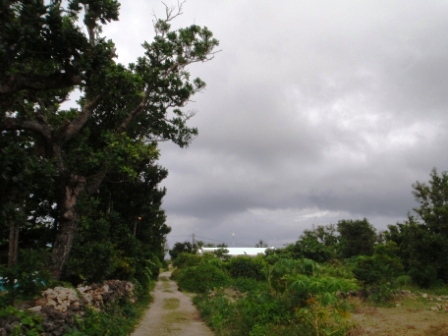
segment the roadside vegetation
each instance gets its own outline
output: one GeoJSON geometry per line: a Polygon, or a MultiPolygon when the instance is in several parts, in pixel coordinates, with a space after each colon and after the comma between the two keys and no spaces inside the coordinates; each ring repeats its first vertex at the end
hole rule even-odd
{"type": "Polygon", "coordinates": [[[173,276],[181,290],[197,293],[194,300],[204,319],[218,336],[247,335],[251,336],[280,335],[446,335],[448,311],[448,264],[446,260],[448,247],[448,173],[439,174],[433,169],[429,183],[417,183],[413,185],[414,193],[419,206],[414,209],[416,216],[409,215],[408,221],[389,226],[387,231],[377,232],[367,219],[357,220],[341,220],[335,225],[318,226],[304,232],[296,242],[279,249],[267,250],[266,255],[253,258],[246,256],[228,257],[225,248],[202,256],[196,254],[198,247],[187,242],[175,244],[171,253],[175,269],[173,276]]]}

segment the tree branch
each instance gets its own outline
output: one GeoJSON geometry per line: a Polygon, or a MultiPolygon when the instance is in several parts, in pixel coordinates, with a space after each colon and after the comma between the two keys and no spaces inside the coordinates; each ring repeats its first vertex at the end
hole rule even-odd
{"type": "Polygon", "coordinates": [[[69,123],[66,123],[60,127],[57,131],[55,135],[55,140],[60,143],[64,143],[73,138],[86,123],[90,117],[94,109],[98,103],[102,95],[97,95],[95,98],[85,104],[84,105],[80,113],[76,119],[69,123]]]}
{"type": "Polygon", "coordinates": [[[132,120],[141,113],[144,109],[150,94],[149,90],[147,88],[145,95],[142,100],[127,116],[116,130],[117,134],[125,131],[132,120]]]}
{"type": "Polygon", "coordinates": [[[81,76],[70,71],[63,73],[59,72],[48,76],[41,76],[30,74],[17,74],[8,76],[0,82],[0,94],[4,94],[13,93],[24,89],[33,90],[42,90],[59,89],[81,84],[82,80],[81,76]]]}
{"type": "Polygon", "coordinates": [[[0,130],[28,130],[36,133],[42,136],[46,140],[51,140],[51,131],[49,127],[37,121],[25,120],[19,120],[16,118],[4,118],[0,123],[0,130]]]}

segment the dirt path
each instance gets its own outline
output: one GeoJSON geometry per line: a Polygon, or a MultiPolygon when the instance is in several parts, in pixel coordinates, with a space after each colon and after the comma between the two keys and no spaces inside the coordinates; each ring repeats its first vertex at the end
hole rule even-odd
{"type": "Polygon", "coordinates": [[[137,329],[131,336],[213,336],[212,331],[202,321],[198,312],[192,303],[189,296],[179,291],[175,282],[170,280],[171,272],[164,272],[159,275],[159,279],[152,294],[154,298],[154,300],[137,329]]]}

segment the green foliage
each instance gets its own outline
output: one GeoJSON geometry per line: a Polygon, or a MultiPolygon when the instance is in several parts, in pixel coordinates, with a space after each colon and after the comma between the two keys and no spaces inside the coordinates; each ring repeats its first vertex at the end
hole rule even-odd
{"type": "Polygon", "coordinates": [[[16,322],[11,332],[11,336],[18,336],[22,335],[31,336],[37,336],[42,334],[43,330],[42,323],[43,321],[42,316],[32,312],[22,311],[12,306],[8,306],[3,309],[0,309],[0,320],[6,320],[12,324],[16,322]]]}
{"type": "Polygon", "coordinates": [[[29,299],[40,294],[40,292],[49,286],[52,280],[50,275],[46,269],[49,259],[49,252],[45,250],[20,250],[19,261],[14,267],[7,267],[3,265],[0,265],[0,270],[1,284],[7,292],[3,295],[0,296],[0,307],[5,306],[9,304],[13,304],[16,297],[19,297],[23,299],[29,299]]]}
{"type": "MultiPolygon", "coordinates": [[[[181,110],[194,94],[204,88],[205,82],[190,77],[187,67],[191,64],[210,60],[218,43],[207,28],[194,25],[176,30],[171,29],[171,21],[178,15],[167,8],[167,17],[156,20],[154,40],[143,43],[143,54],[132,64],[125,66],[117,63],[114,43],[102,36],[102,27],[112,21],[118,20],[120,6],[116,0],[99,1],[77,0],[66,2],[54,1],[2,2],[0,13],[0,96],[0,144],[12,142],[12,146],[0,146],[2,153],[0,186],[15,192],[0,195],[0,212],[6,204],[19,205],[25,215],[46,204],[45,212],[38,215],[55,218],[54,226],[40,226],[44,234],[40,246],[52,245],[52,274],[59,278],[70,254],[80,218],[89,218],[87,213],[94,210],[79,205],[78,201],[85,195],[99,199],[97,212],[104,214],[103,218],[94,218],[102,227],[105,215],[115,211],[123,221],[127,221],[134,237],[144,243],[150,242],[152,251],[163,259],[164,237],[170,230],[164,223],[165,217],[160,207],[163,190],[157,190],[157,185],[167,174],[163,169],[154,170],[159,154],[156,141],[169,140],[182,147],[186,147],[197,133],[197,129],[186,125],[192,114],[181,110]],[[80,90],[82,96],[70,110],[60,109],[74,90],[80,90]],[[136,191],[135,198],[142,197],[125,211],[130,192],[136,191]],[[36,194],[36,202],[29,202],[30,194],[36,194]],[[14,147],[20,147],[20,155],[14,155],[14,147]]],[[[105,232],[96,246],[78,244],[78,250],[74,254],[80,256],[79,248],[90,249],[89,253],[97,253],[106,274],[113,274],[114,265],[103,258],[106,254],[120,244],[110,237],[115,227],[110,227],[109,232],[105,232]]],[[[111,258],[125,265],[126,252],[124,248],[111,258]]],[[[80,274],[80,258],[70,266],[80,274]]],[[[93,232],[85,232],[78,243],[93,232]]],[[[139,254],[149,254],[143,247],[139,254]]],[[[102,277],[99,273],[92,278],[102,277]]]]}
{"type": "Polygon", "coordinates": [[[128,303],[123,304],[115,304],[109,307],[106,311],[100,312],[93,309],[87,309],[83,317],[76,320],[76,329],[73,329],[65,335],[69,336],[101,336],[106,335],[127,336],[133,331],[135,323],[140,315],[134,305],[128,303]]]}
{"type": "Polygon", "coordinates": [[[430,174],[429,184],[417,182],[413,185],[413,193],[416,199],[419,203],[419,207],[415,208],[414,209],[430,232],[441,235],[448,239],[448,189],[448,172],[443,172],[439,175],[434,167],[430,174]]]}
{"type": "Polygon", "coordinates": [[[261,258],[257,257],[258,258],[253,258],[246,256],[239,256],[230,259],[227,266],[229,274],[234,278],[244,277],[253,279],[258,280],[264,280],[266,276],[265,275],[265,264],[261,258]]]}
{"type": "Polygon", "coordinates": [[[327,307],[317,302],[309,302],[311,303],[307,306],[298,310],[298,316],[301,323],[300,335],[318,336],[323,335],[335,335],[344,336],[349,334],[350,330],[354,326],[347,320],[348,312],[340,307],[327,307]]]}
{"type": "Polygon", "coordinates": [[[193,254],[197,253],[197,246],[195,246],[189,242],[187,241],[186,241],[182,243],[180,242],[176,242],[172,249],[168,250],[172,260],[175,260],[180,253],[188,253],[193,254]]]}
{"type": "Polygon", "coordinates": [[[375,252],[373,256],[359,256],[354,258],[350,261],[354,275],[363,285],[365,295],[369,297],[373,301],[379,303],[388,303],[392,299],[397,287],[396,279],[401,275],[403,275],[404,269],[400,259],[397,255],[397,245],[393,242],[388,242],[388,243],[375,246],[375,252]]]}
{"type": "Polygon", "coordinates": [[[230,256],[227,254],[229,253],[228,249],[225,248],[225,246],[222,246],[222,247],[218,249],[213,252],[213,255],[219,259],[224,261],[228,261],[230,260],[230,256]]]}
{"type": "Polygon", "coordinates": [[[197,266],[187,267],[181,270],[175,278],[181,290],[198,293],[204,293],[211,290],[228,286],[231,284],[231,280],[228,274],[223,270],[209,263],[202,263],[197,266]]]}
{"type": "MultiPolygon", "coordinates": [[[[206,294],[197,295],[194,300],[207,324],[215,331],[216,335],[275,335],[279,333],[286,335],[346,335],[352,326],[347,320],[348,308],[339,294],[358,289],[358,285],[351,272],[343,265],[335,262],[331,265],[320,265],[309,259],[297,259],[281,258],[281,254],[276,256],[271,253],[266,259],[273,256],[277,259],[273,264],[269,264],[260,257],[253,259],[246,257],[238,257],[217,265],[225,266],[236,275],[232,280],[231,285],[235,291],[224,289],[217,289],[206,294]],[[264,269],[267,275],[264,281],[255,277],[247,277],[247,273],[254,269],[254,265],[264,269]]],[[[204,257],[203,264],[212,264],[220,258],[204,257]]],[[[191,277],[195,276],[190,272],[191,277]]],[[[185,269],[178,272],[182,273],[185,269]]]]}
{"type": "Polygon", "coordinates": [[[265,258],[267,263],[271,265],[275,264],[278,260],[283,259],[298,259],[303,258],[303,254],[301,253],[299,244],[295,243],[296,244],[287,244],[284,248],[268,249],[265,252],[265,258]]]}
{"type": "Polygon", "coordinates": [[[268,286],[266,282],[262,281],[256,280],[252,278],[242,277],[238,277],[240,278],[232,279],[232,287],[236,290],[243,293],[260,291],[265,290],[263,291],[268,291],[268,286]]]}
{"type": "Polygon", "coordinates": [[[202,260],[201,256],[198,255],[185,252],[180,252],[177,256],[172,262],[174,267],[181,268],[189,267],[198,265],[201,261],[202,260]]]}
{"type": "Polygon", "coordinates": [[[79,233],[72,252],[72,256],[66,266],[65,277],[75,283],[84,281],[93,282],[100,282],[108,278],[115,270],[115,264],[117,257],[117,253],[114,248],[114,245],[110,239],[108,233],[110,229],[110,225],[106,218],[100,218],[96,220],[92,218],[83,218],[81,222],[79,233]]]}
{"type": "Polygon", "coordinates": [[[268,283],[271,289],[278,295],[284,294],[287,289],[287,283],[286,276],[290,275],[299,274],[312,275],[317,272],[319,267],[317,263],[309,259],[300,259],[296,260],[292,259],[284,259],[282,258],[267,268],[267,275],[268,283]]]}
{"type": "Polygon", "coordinates": [[[374,251],[374,244],[376,240],[376,235],[374,227],[365,218],[362,220],[338,220],[337,229],[340,235],[340,242],[341,256],[344,258],[349,258],[354,256],[363,255],[371,256],[374,251]]]}
{"type": "Polygon", "coordinates": [[[268,324],[255,324],[250,331],[249,336],[267,336],[276,335],[291,336],[304,335],[303,330],[303,326],[294,324],[290,325],[277,325],[273,323],[268,324]]]}
{"type": "Polygon", "coordinates": [[[319,262],[325,262],[339,258],[339,237],[338,237],[335,225],[330,225],[324,226],[320,225],[310,230],[305,230],[296,243],[296,249],[300,252],[301,256],[319,262]]]}
{"type": "Polygon", "coordinates": [[[385,234],[387,240],[395,242],[398,246],[398,253],[401,258],[406,271],[407,271],[413,282],[422,287],[431,287],[441,281],[447,283],[448,281],[448,259],[445,257],[448,253],[448,228],[447,224],[448,216],[448,173],[444,172],[439,174],[435,168],[431,171],[429,183],[416,182],[413,186],[413,193],[419,206],[413,209],[418,217],[409,215],[407,221],[389,226],[389,230],[385,234]]]}
{"type": "Polygon", "coordinates": [[[212,297],[205,295],[200,295],[194,298],[194,302],[198,307],[202,316],[215,332],[218,335],[248,335],[254,327],[259,328],[264,325],[269,324],[287,324],[294,316],[293,312],[286,310],[281,300],[266,294],[250,294],[242,298],[235,302],[231,302],[222,292],[218,292],[212,297]]]}
{"type": "Polygon", "coordinates": [[[410,216],[407,222],[397,224],[396,226],[389,226],[389,231],[386,238],[396,243],[399,249],[398,253],[403,262],[405,269],[411,277],[413,282],[422,287],[432,287],[438,280],[446,281],[446,276],[448,269],[448,263],[444,257],[448,251],[448,241],[442,236],[428,230],[426,226],[417,222],[414,217],[410,216]]]}
{"type": "Polygon", "coordinates": [[[355,279],[344,279],[327,276],[310,276],[302,274],[296,274],[294,275],[286,275],[285,278],[288,284],[288,291],[287,291],[289,298],[293,300],[296,305],[303,305],[306,300],[313,298],[318,301],[322,306],[335,305],[338,301],[337,293],[346,293],[353,290],[357,290],[358,286],[355,279]]]}

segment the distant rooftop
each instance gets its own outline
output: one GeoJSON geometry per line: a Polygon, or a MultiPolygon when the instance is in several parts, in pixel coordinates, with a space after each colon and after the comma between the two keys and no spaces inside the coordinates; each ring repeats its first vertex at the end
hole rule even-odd
{"type": "MultiPolygon", "coordinates": [[[[246,255],[251,256],[256,256],[259,254],[265,254],[265,251],[269,248],[267,247],[258,248],[250,247],[225,247],[224,250],[225,249],[229,251],[227,255],[234,256],[246,255]]],[[[221,247],[203,247],[197,251],[201,254],[206,253],[213,253],[214,251],[223,249],[223,248],[221,247]]]]}

